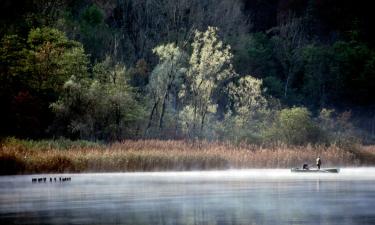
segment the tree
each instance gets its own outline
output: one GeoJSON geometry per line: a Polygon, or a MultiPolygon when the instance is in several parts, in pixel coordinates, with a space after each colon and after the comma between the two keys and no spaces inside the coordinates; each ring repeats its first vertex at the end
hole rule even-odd
{"type": "Polygon", "coordinates": [[[239,80],[232,82],[228,85],[228,91],[231,101],[231,110],[225,116],[222,122],[222,126],[218,126],[219,137],[222,136],[221,139],[228,139],[237,142],[241,142],[245,141],[249,143],[260,143],[261,139],[260,134],[264,124],[268,121],[269,112],[267,109],[267,100],[263,95],[261,87],[262,85],[262,80],[253,77],[249,75],[237,79],[239,80]]]}
{"type": "Polygon", "coordinates": [[[141,121],[140,120],[143,116],[143,107],[137,102],[132,89],[127,83],[126,70],[124,66],[117,64],[111,67],[112,60],[108,59],[95,65],[93,69],[94,73],[93,78],[79,79],[73,76],[64,85],[64,89],[58,101],[52,104],[51,107],[56,114],[55,129],[59,130],[60,134],[76,138],[95,140],[106,140],[111,141],[116,140],[120,140],[127,137],[134,137],[139,135],[141,121]]]}
{"type": "Polygon", "coordinates": [[[110,55],[119,61],[123,60],[120,57],[121,51],[120,44],[122,35],[119,34],[119,30],[112,27],[105,22],[106,16],[105,11],[99,6],[100,2],[96,1],[95,3],[74,1],[70,5],[64,12],[63,16],[60,16],[60,19],[55,22],[54,26],[63,31],[70,37],[80,42],[84,45],[86,51],[89,55],[92,62],[104,60],[107,55],[110,55]]]}
{"type": "Polygon", "coordinates": [[[181,46],[191,40],[196,29],[202,30],[207,28],[207,26],[215,26],[220,28],[225,39],[236,41],[236,38],[239,33],[247,31],[249,27],[249,21],[247,16],[242,12],[243,6],[242,0],[234,0],[229,2],[225,0],[218,0],[214,3],[209,1],[193,0],[188,1],[184,0],[165,0],[161,1],[139,0],[124,0],[114,4],[114,8],[107,21],[109,25],[119,30],[122,35],[119,35],[119,51],[122,52],[121,58],[129,63],[134,63],[140,59],[144,59],[152,63],[156,63],[151,50],[161,43],[175,43],[181,46]]]}
{"type": "Polygon", "coordinates": [[[372,97],[375,92],[375,51],[369,48],[366,44],[352,40],[354,41],[348,42],[338,41],[332,46],[335,59],[338,64],[337,70],[342,85],[342,89],[339,93],[341,99],[349,105],[355,104],[361,106],[369,106],[375,104],[372,97]]]}
{"type": "Polygon", "coordinates": [[[64,33],[55,29],[46,27],[44,28],[37,28],[30,31],[27,42],[30,47],[25,64],[25,67],[29,76],[26,78],[31,87],[38,91],[48,90],[52,90],[57,93],[68,78],[73,75],[80,77],[85,77],[87,74],[87,67],[88,61],[87,56],[84,52],[82,45],[78,42],[72,41],[67,38],[64,33]]]}
{"type": "Polygon", "coordinates": [[[266,34],[258,32],[244,36],[239,37],[239,41],[242,43],[242,47],[238,49],[235,49],[234,64],[237,72],[241,74],[252,74],[257,78],[269,76],[277,76],[277,64],[275,58],[273,42],[270,39],[266,34]]]}
{"type": "Polygon", "coordinates": [[[147,127],[146,133],[151,126],[153,118],[154,118],[155,114],[158,114],[158,125],[159,129],[163,129],[164,123],[164,119],[167,106],[169,102],[174,103],[173,106],[174,110],[179,110],[177,109],[178,99],[178,92],[182,83],[182,77],[186,71],[185,65],[186,67],[187,55],[181,49],[174,44],[169,44],[165,45],[161,45],[153,49],[153,51],[159,58],[160,62],[154,69],[151,74],[148,86],[148,90],[149,96],[151,100],[151,110],[147,127]]]}
{"type": "Polygon", "coordinates": [[[136,62],[136,64],[134,68],[130,68],[130,79],[129,84],[137,89],[137,90],[140,94],[145,95],[146,93],[146,87],[149,81],[150,75],[150,66],[146,60],[142,59],[141,59],[136,62]]]}
{"type": "Polygon", "coordinates": [[[235,114],[244,119],[244,122],[248,122],[249,119],[251,119],[253,114],[260,110],[265,108],[267,103],[266,99],[262,94],[262,89],[261,91],[262,84],[262,80],[253,77],[249,75],[239,78],[238,82],[234,82],[229,85],[229,93],[231,96],[233,103],[233,109],[235,114]]]}
{"type": "Polygon", "coordinates": [[[318,120],[321,131],[323,131],[326,139],[326,143],[334,144],[343,147],[352,147],[352,144],[357,143],[364,136],[359,135],[358,131],[356,131],[353,125],[350,121],[351,117],[351,111],[345,111],[341,113],[334,112],[336,110],[323,108],[319,114],[318,120]]]}
{"type": "Polygon", "coordinates": [[[53,115],[48,105],[56,100],[66,80],[71,76],[83,77],[87,76],[87,66],[88,62],[87,57],[80,43],[68,39],[63,32],[47,27],[31,29],[26,40],[14,35],[6,36],[2,39],[1,54],[1,75],[2,85],[6,91],[2,93],[5,105],[7,109],[3,118],[7,118],[7,122],[3,123],[8,134],[36,137],[43,135],[53,119],[53,115]]]}
{"type": "Polygon", "coordinates": [[[283,94],[283,98],[289,103],[293,102],[293,99],[289,99],[294,95],[288,95],[293,81],[296,77],[301,71],[302,65],[301,48],[305,45],[306,39],[302,19],[294,18],[290,15],[287,20],[282,24],[281,24],[275,29],[278,33],[278,35],[273,36],[271,40],[274,44],[274,53],[277,60],[281,67],[283,76],[284,83],[283,94]]]}
{"type": "Polygon", "coordinates": [[[322,108],[329,104],[332,99],[340,90],[340,82],[336,82],[336,86],[334,81],[340,81],[339,77],[337,73],[335,73],[335,68],[337,68],[337,65],[335,65],[334,55],[332,53],[331,48],[322,46],[309,45],[303,48],[304,70],[304,82],[302,90],[306,100],[306,103],[313,107],[322,108]]]}
{"type": "Polygon", "coordinates": [[[218,85],[234,76],[234,73],[232,63],[233,55],[231,54],[229,45],[224,45],[218,36],[218,29],[214,27],[210,27],[204,32],[196,31],[195,34],[194,41],[192,44],[192,52],[189,63],[189,68],[186,76],[187,82],[187,86],[185,90],[183,90],[182,95],[188,96],[186,100],[188,102],[183,111],[185,115],[193,115],[189,126],[193,133],[197,134],[203,130],[208,114],[212,114],[216,112],[216,103],[212,100],[213,94],[218,85]]]}

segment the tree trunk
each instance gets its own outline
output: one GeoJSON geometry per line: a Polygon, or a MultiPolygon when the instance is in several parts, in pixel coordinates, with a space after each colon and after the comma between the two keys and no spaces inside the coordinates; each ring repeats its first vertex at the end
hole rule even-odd
{"type": "Polygon", "coordinates": [[[288,97],[287,96],[288,87],[290,78],[290,75],[288,74],[286,82],[284,88],[284,98],[288,97]]]}
{"type": "Polygon", "coordinates": [[[163,120],[165,112],[166,104],[168,96],[168,91],[169,93],[168,89],[170,88],[168,88],[164,96],[163,101],[161,113],[159,121],[159,128],[162,129],[163,129],[163,120]]]}
{"type": "Polygon", "coordinates": [[[151,126],[153,116],[156,110],[159,103],[159,99],[160,100],[159,98],[154,104],[154,105],[150,114],[147,127],[145,131],[145,135],[146,135],[148,131],[151,126]]]}
{"type": "Polygon", "coordinates": [[[202,133],[204,125],[205,117],[207,113],[207,110],[208,106],[206,106],[204,111],[202,115],[201,123],[201,127],[200,128],[202,133]]]}

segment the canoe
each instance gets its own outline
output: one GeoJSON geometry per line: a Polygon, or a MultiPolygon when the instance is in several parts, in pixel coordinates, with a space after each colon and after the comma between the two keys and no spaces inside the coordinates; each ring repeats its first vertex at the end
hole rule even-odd
{"type": "Polygon", "coordinates": [[[340,169],[336,168],[329,168],[323,169],[317,170],[319,169],[305,169],[297,168],[293,168],[292,167],[291,172],[302,173],[339,173],[340,169]]]}

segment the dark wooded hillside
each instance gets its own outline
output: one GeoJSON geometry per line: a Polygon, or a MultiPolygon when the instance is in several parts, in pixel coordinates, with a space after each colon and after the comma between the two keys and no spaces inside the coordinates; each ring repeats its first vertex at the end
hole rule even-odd
{"type": "Polygon", "coordinates": [[[293,144],[318,143],[334,143],[353,141],[373,142],[375,133],[375,36],[373,30],[374,15],[370,1],[330,0],[131,0],[45,0],[19,1],[3,0],[0,4],[0,136],[14,136],[24,138],[55,138],[61,136],[74,139],[103,140],[109,141],[127,138],[159,138],[163,139],[202,138],[264,144],[278,142],[293,144]]]}

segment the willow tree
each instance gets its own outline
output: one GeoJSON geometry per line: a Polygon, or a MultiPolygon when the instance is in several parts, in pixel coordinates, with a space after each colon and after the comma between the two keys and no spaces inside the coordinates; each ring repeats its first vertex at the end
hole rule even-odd
{"type": "Polygon", "coordinates": [[[151,100],[150,114],[148,124],[146,129],[146,133],[152,125],[152,123],[156,118],[159,129],[163,129],[164,123],[164,119],[168,104],[172,99],[175,104],[174,105],[175,111],[177,107],[176,104],[178,96],[178,90],[182,83],[182,77],[186,70],[187,56],[179,47],[172,43],[172,44],[161,45],[153,49],[154,54],[158,55],[160,62],[154,69],[151,74],[148,86],[148,93],[151,100]]]}
{"type": "Polygon", "coordinates": [[[229,79],[234,75],[232,63],[233,56],[230,50],[230,46],[223,44],[218,35],[218,29],[214,27],[210,27],[204,32],[196,31],[192,45],[192,52],[189,63],[189,68],[186,75],[187,83],[186,87],[181,94],[186,96],[187,102],[188,102],[182,112],[182,116],[185,118],[188,129],[194,133],[202,131],[205,125],[206,120],[208,116],[214,114],[216,111],[217,105],[215,101],[213,101],[213,93],[221,83],[229,79]]]}
{"type": "Polygon", "coordinates": [[[229,84],[229,93],[233,103],[233,109],[234,113],[241,122],[242,124],[248,122],[258,111],[263,110],[266,106],[267,102],[264,96],[263,96],[261,87],[262,85],[262,80],[253,77],[249,75],[239,78],[238,82],[233,82],[229,84]]]}
{"type": "Polygon", "coordinates": [[[217,127],[217,134],[220,139],[229,139],[236,142],[241,142],[243,141],[251,143],[259,143],[261,140],[260,134],[263,127],[268,122],[269,110],[267,110],[267,99],[263,96],[262,85],[262,80],[253,77],[249,75],[246,75],[235,80],[228,85],[228,95],[231,103],[230,110],[225,115],[224,119],[217,127]]]}

